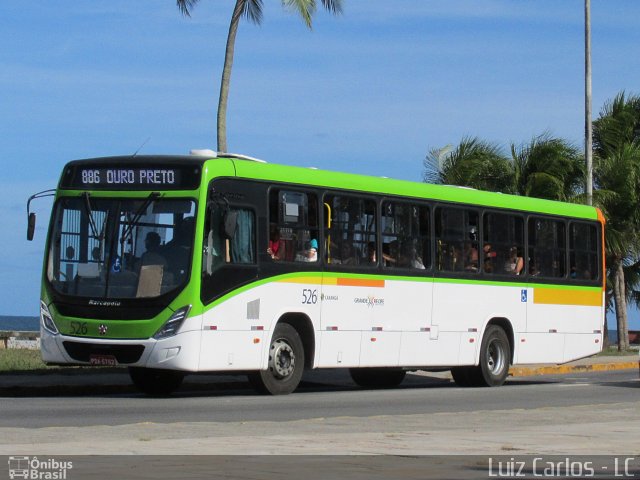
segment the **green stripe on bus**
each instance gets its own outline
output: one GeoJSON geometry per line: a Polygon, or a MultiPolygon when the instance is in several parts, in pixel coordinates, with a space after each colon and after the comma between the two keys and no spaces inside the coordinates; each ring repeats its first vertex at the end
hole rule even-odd
{"type": "Polygon", "coordinates": [[[276,283],[287,280],[314,278],[320,279],[324,277],[335,278],[347,278],[375,280],[432,283],[486,286],[528,288],[539,288],[572,291],[599,292],[603,289],[599,286],[588,286],[545,284],[536,283],[496,281],[477,279],[462,279],[431,277],[397,276],[374,274],[360,274],[336,272],[298,272],[279,275],[259,280],[235,289],[204,307],[205,312],[240,294],[266,284],[276,283]]]}
{"type": "Polygon", "coordinates": [[[597,212],[595,208],[583,205],[483,191],[467,188],[398,180],[280,165],[255,163],[244,161],[235,161],[236,175],[243,178],[277,182],[286,182],[300,185],[339,189],[378,194],[410,197],[428,200],[443,201],[465,204],[509,209],[535,213],[557,215],[590,220],[597,220],[597,212]]]}

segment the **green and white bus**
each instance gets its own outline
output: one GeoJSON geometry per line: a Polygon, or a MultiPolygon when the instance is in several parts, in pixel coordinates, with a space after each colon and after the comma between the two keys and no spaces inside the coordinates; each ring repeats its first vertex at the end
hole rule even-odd
{"type": "MultiPolygon", "coordinates": [[[[65,166],[55,196],[44,261],[41,300],[41,348],[44,361],[51,364],[126,365],[136,386],[150,394],[166,394],[176,389],[188,372],[244,372],[257,389],[274,395],[294,392],[305,369],[348,368],[355,383],[368,387],[398,386],[407,371],[451,369],[455,383],[464,386],[498,386],[505,382],[510,365],[528,363],[563,363],[599,352],[602,347],[604,312],[604,218],[596,208],[489,192],[271,164],[248,157],[210,152],[187,156],[145,156],[101,158],[73,161],[65,166]]],[[[30,237],[36,220],[30,217],[30,237]]]]}

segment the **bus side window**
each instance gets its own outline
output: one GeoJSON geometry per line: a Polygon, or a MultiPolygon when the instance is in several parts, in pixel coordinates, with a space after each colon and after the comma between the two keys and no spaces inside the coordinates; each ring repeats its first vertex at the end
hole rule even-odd
{"type": "Polygon", "coordinates": [[[566,246],[565,235],[566,231],[564,221],[533,217],[529,219],[528,231],[529,261],[529,271],[530,275],[543,277],[558,278],[565,277],[566,271],[566,246]]]}
{"type": "Polygon", "coordinates": [[[327,247],[324,253],[326,262],[334,265],[357,266],[372,266],[376,264],[376,203],[372,200],[353,196],[333,195],[325,195],[324,203],[330,215],[330,221],[325,228],[325,239],[327,243],[327,247]]]}
{"type": "Polygon", "coordinates": [[[204,276],[211,276],[222,265],[226,263],[245,264],[255,264],[255,242],[255,215],[252,210],[237,208],[232,208],[225,211],[221,205],[213,204],[207,207],[203,243],[203,260],[202,267],[204,276]]]}
{"type": "Polygon", "coordinates": [[[594,280],[599,278],[599,272],[600,268],[598,260],[598,230],[595,225],[591,225],[580,223],[572,223],[570,227],[570,243],[569,247],[570,257],[570,268],[569,277],[573,280],[594,280]]]}
{"type": "Polygon", "coordinates": [[[474,210],[451,207],[439,207],[434,211],[437,252],[437,268],[441,271],[451,271],[471,273],[477,273],[479,268],[478,212],[474,210]]]}
{"type": "Polygon", "coordinates": [[[391,268],[405,268],[423,270],[430,266],[430,217],[428,207],[399,202],[391,202],[387,201],[382,204],[382,223],[381,228],[383,247],[383,258],[385,266],[391,268]]]}
{"type": "Polygon", "coordinates": [[[274,261],[316,262],[319,245],[318,228],[318,204],[316,194],[289,190],[272,189],[269,195],[269,244],[264,248],[274,261]]]}
{"type": "Polygon", "coordinates": [[[520,215],[489,212],[484,215],[483,242],[482,252],[484,273],[498,275],[519,275],[524,274],[524,220],[520,215]]]}

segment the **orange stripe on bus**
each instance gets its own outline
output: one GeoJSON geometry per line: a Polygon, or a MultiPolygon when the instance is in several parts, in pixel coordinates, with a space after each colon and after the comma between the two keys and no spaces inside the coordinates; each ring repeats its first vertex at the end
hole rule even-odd
{"type": "Polygon", "coordinates": [[[539,304],[562,305],[593,306],[602,306],[603,299],[601,291],[582,291],[540,288],[534,288],[534,295],[533,304],[539,304]]]}
{"type": "Polygon", "coordinates": [[[337,286],[347,286],[366,287],[385,288],[385,280],[369,279],[347,278],[337,278],[337,286]]]}

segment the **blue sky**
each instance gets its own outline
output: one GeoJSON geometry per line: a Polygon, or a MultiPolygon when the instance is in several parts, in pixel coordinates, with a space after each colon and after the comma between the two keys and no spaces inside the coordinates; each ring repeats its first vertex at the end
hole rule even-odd
{"type": "MultiPolygon", "coordinates": [[[[283,163],[421,181],[426,152],[472,135],[507,146],[512,142],[520,144],[546,131],[582,146],[584,97],[584,0],[344,0],[344,14],[337,18],[320,11],[311,32],[276,0],[265,0],[264,22],[259,28],[244,21],[238,34],[228,116],[228,150],[283,163]]],[[[133,153],[146,141],[141,153],[186,153],[192,148],[215,148],[215,114],[225,41],[233,2],[229,0],[202,0],[189,20],[180,16],[173,0],[99,1],[27,0],[0,3],[0,162],[0,210],[4,226],[0,241],[0,314],[32,315],[37,313],[44,236],[51,202],[38,202],[39,221],[36,242],[25,241],[25,202],[30,193],[55,186],[64,163],[71,159],[133,153]]],[[[640,94],[640,57],[634,53],[640,41],[640,3],[636,0],[592,0],[594,114],[621,89],[640,94]]]]}

